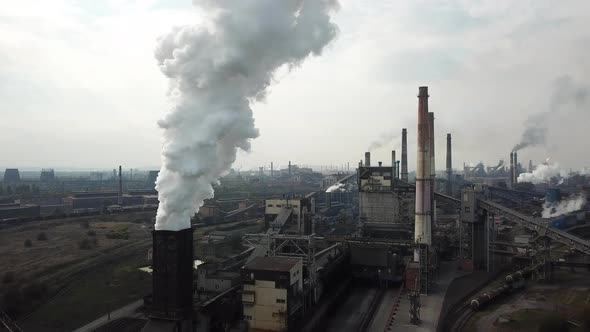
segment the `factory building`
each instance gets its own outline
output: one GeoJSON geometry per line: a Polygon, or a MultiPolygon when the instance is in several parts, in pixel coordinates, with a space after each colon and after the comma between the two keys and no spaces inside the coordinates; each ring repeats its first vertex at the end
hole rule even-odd
{"type": "MultiPolygon", "coordinates": [[[[412,216],[414,213],[414,188],[397,177],[399,171],[396,162],[392,162],[393,166],[383,166],[380,161],[377,166],[370,166],[370,159],[365,161],[365,166],[360,166],[358,179],[359,191],[359,217],[364,229],[378,228],[379,229],[400,226],[404,227],[409,226],[412,222],[412,216]],[[369,160],[369,166],[366,165],[369,160]]],[[[370,158],[370,154],[367,152],[366,157],[370,158]]]]}
{"type": "Polygon", "coordinates": [[[0,204],[0,219],[21,218],[34,218],[40,216],[40,206],[33,204],[27,204],[9,203],[7,204],[0,204]]]}
{"type": "Polygon", "coordinates": [[[6,168],[4,174],[4,178],[3,178],[5,183],[11,183],[20,182],[20,174],[18,169],[6,168]]]}
{"type": "Polygon", "coordinates": [[[248,331],[283,331],[287,329],[302,307],[303,281],[303,260],[299,258],[275,257],[257,257],[243,268],[242,273],[243,287],[242,296],[244,320],[248,323],[248,331]]]}

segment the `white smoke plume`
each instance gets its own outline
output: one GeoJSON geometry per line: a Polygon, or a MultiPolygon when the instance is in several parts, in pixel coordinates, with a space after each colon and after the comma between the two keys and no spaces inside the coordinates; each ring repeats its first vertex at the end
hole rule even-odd
{"type": "Polygon", "coordinates": [[[557,178],[563,178],[567,177],[566,171],[561,168],[557,163],[552,164],[548,163],[544,163],[536,166],[532,173],[520,173],[516,181],[520,183],[525,182],[529,182],[535,184],[548,183],[557,178]]]}
{"type": "Polygon", "coordinates": [[[236,157],[237,149],[248,151],[250,147],[250,140],[258,136],[258,131],[255,127],[250,103],[264,99],[267,87],[271,84],[274,72],[283,65],[293,68],[298,65],[310,55],[320,55],[323,49],[337,35],[337,27],[331,20],[330,14],[339,7],[336,0],[193,0],[194,4],[210,14],[208,26],[183,26],[174,28],[170,33],[160,38],[154,54],[161,70],[170,80],[169,95],[174,107],[157,123],[163,130],[162,165],[156,184],[160,202],[155,225],[156,230],[178,230],[190,227],[190,218],[202,205],[205,199],[213,197],[212,183],[229,170],[236,157]]]}
{"type": "Polygon", "coordinates": [[[560,113],[566,105],[573,103],[578,109],[590,99],[590,88],[575,81],[567,74],[556,79],[553,83],[553,91],[548,110],[529,116],[525,124],[525,129],[522,135],[520,142],[513,147],[513,151],[517,151],[530,146],[546,145],[546,138],[549,128],[550,122],[550,117],[560,113]]]}
{"type": "Polygon", "coordinates": [[[584,194],[580,194],[566,200],[562,200],[556,205],[552,205],[548,203],[544,203],[544,208],[542,214],[542,218],[548,218],[555,217],[573,212],[578,211],[582,209],[586,203],[586,197],[584,194]]]}
{"type": "Polygon", "coordinates": [[[341,183],[337,183],[329,187],[326,191],[328,193],[330,193],[339,190],[344,191],[344,189],[345,185],[341,183]]]}
{"type": "Polygon", "coordinates": [[[370,152],[380,148],[383,146],[399,139],[399,135],[400,134],[391,132],[389,133],[384,133],[382,134],[376,139],[370,143],[367,149],[370,152]]]}

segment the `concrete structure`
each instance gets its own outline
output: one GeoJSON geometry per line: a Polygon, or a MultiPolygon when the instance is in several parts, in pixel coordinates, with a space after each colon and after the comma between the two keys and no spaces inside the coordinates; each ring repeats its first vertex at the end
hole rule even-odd
{"type": "Polygon", "coordinates": [[[402,147],[401,168],[401,180],[405,182],[408,182],[408,178],[407,155],[407,129],[403,127],[402,132],[402,147]]]}
{"type": "Polygon", "coordinates": [[[150,190],[155,190],[155,183],[157,179],[159,172],[160,171],[154,170],[148,172],[146,183],[146,188],[150,190]]]}
{"type": "Polygon", "coordinates": [[[303,280],[303,260],[299,258],[275,257],[257,257],[243,268],[242,274],[243,286],[242,296],[243,310],[243,318],[248,323],[249,331],[284,331],[288,329],[298,311],[302,308],[303,280]]]}
{"type": "MultiPolygon", "coordinates": [[[[416,180],[415,222],[415,242],[420,244],[431,245],[431,192],[430,175],[431,171],[430,162],[431,159],[429,146],[430,138],[429,139],[428,91],[427,87],[419,87],[418,128],[417,161],[416,180]]],[[[417,254],[414,261],[419,261],[417,254]]]]}
{"type": "Polygon", "coordinates": [[[20,174],[18,169],[6,168],[4,174],[4,182],[7,183],[11,183],[20,182],[20,174]]]}
{"type": "Polygon", "coordinates": [[[55,181],[55,173],[53,169],[42,169],[40,176],[40,181],[43,182],[50,182],[55,181]]]}
{"type": "Polygon", "coordinates": [[[241,281],[240,273],[236,272],[232,272],[220,271],[216,265],[211,263],[203,263],[198,266],[197,271],[197,281],[196,285],[197,295],[200,300],[205,300],[214,296],[217,294],[224,292],[235,286],[239,285],[241,281]]]}
{"type": "Polygon", "coordinates": [[[34,218],[40,216],[40,206],[33,204],[26,204],[10,203],[8,204],[0,204],[0,219],[23,218],[34,218]]]}

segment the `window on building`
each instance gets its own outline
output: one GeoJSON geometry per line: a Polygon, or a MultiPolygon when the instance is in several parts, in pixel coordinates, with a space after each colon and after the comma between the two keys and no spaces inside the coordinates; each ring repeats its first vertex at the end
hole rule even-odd
{"type": "Polygon", "coordinates": [[[276,299],[276,303],[285,303],[286,302],[285,299],[276,299]]]}
{"type": "Polygon", "coordinates": [[[465,202],[469,202],[469,193],[465,192],[464,194],[463,192],[463,199],[465,202]]]}
{"type": "Polygon", "coordinates": [[[273,205],[272,204],[268,204],[267,207],[273,207],[273,205]]]}
{"type": "Polygon", "coordinates": [[[470,213],[470,207],[465,207],[465,211],[466,213],[470,213]]]}
{"type": "Polygon", "coordinates": [[[245,320],[252,320],[252,316],[248,315],[244,315],[243,318],[245,320]]]}

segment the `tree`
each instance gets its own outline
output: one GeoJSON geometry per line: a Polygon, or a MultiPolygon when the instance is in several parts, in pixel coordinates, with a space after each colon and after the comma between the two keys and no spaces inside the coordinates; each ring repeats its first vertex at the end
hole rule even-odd
{"type": "Polygon", "coordinates": [[[28,248],[31,247],[32,247],[32,241],[30,239],[26,239],[24,242],[24,247],[28,248]]]}

